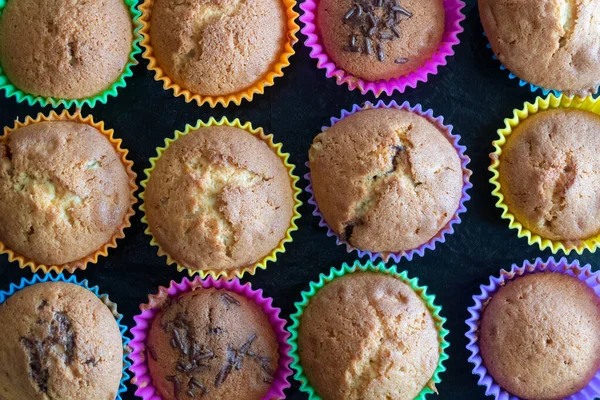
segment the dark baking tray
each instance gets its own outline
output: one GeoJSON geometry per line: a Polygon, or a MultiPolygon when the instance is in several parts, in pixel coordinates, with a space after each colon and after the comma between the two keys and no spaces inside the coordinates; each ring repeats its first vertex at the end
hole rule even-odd
{"type": "MultiPolygon", "coordinates": [[[[398,265],[434,293],[448,321],[450,347],[447,368],[438,387],[441,399],[485,399],[484,389],[478,386],[476,376],[472,375],[464,336],[471,298],[488,279],[513,263],[552,256],[550,252],[531,247],[510,230],[494,205],[487,167],[496,131],[515,108],[521,108],[524,101],[533,101],[536,96],[502,71],[486,46],[475,1],[469,0],[464,10],[466,18],[456,53],[436,76],[430,77],[428,82],[406,92],[382,99],[420,103],[445,119],[460,134],[471,160],[469,167],[473,170],[471,196],[463,221],[445,243],[410,262],[403,259],[398,265]]],[[[141,59],[125,89],[119,91],[119,96],[91,110],[86,107],[81,111],[107,123],[129,150],[139,180],[158,146],[177,129],[201,119],[225,116],[251,122],[274,134],[297,167],[296,173],[302,177],[306,172],[307,153],[313,138],[332,116],[339,116],[341,110],[376,98],[337,85],[333,79],[327,79],[302,43],[298,43],[285,76],[250,103],[224,108],[198,107],[196,103],[187,104],[182,97],[174,98],[171,91],[165,91],[146,68],[147,62],[141,59]]],[[[87,279],[118,303],[119,311],[124,314],[124,323],[131,327],[139,305],[147,300],[147,295],[173,280],[181,280],[184,275],[156,255],[156,249],[150,245],[137,211],[123,241],[96,265],[89,265],[87,270],[76,273],[77,277],[87,279]]],[[[304,203],[298,231],[293,234],[294,240],[266,271],[259,270],[256,276],[242,279],[264,290],[288,318],[304,289],[321,273],[357,258],[356,252],[349,254],[326,235],[326,230],[318,227],[318,220],[310,214],[313,208],[304,203]]],[[[0,98],[0,124],[5,126],[41,111],[47,114],[51,109],[17,104],[14,99],[0,98]]],[[[32,275],[29,270],[22,270],[3,255],[0,259],[0,289],[7,289],[10,283],[32,275]]],[[[287,391],[287,399],[307,399],[306,395],[298,392],[298,383],[292,380],[292,388],[287,391]]],[[[597,256],[586,253],[578,259],[597,268],[597,256]]],[[[133,385],[123,399],[135,399],[133,385]]],[[[308,196],[304,192],[300,198],[306,203],[308,196]]],[[[303,189],[307,182],[301,178],[300,184],[303,189]]]]}

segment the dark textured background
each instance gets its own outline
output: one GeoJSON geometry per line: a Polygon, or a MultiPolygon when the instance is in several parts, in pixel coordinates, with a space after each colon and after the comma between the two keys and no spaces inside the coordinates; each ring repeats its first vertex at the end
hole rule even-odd
{"type": "MultiPolygon", "coordinates": [[[[403,260],[398,265],[429,288],[442,306],[450,334],[449,360],[439,388],[440,399],[484,399],[484,392],[471,372],[472,366],[467,360],[465,332],[471,298],[492,274],[515,263],[552,255],[529,246],[508,228],[494,204],[489,182],[488,158],[496,132],[515,107],[521,108],[524,101],[533,101],[535,96],[500,70],[498,62],[493,60],[483,37],[475,0],[468,0],[460,43],[448,65],[426,83],[385,100],[408,101],[412,104],[420,103],[453,125],[467,147],[471,162],[473,188],[462,223],[443,245],[410,262],[403,260]]],[[[274,134],[297,167],[296,173],[302,177],[306,172],[307,153],[313,138],[332,116],[339,116],[341,110],[374,98],[336,85],[334,80],[326,78],[323,70],[318,70],[303,44],[299,43],[284,76],[276,80],[276,85],[250,103],[222,108],[198,107],[196,103],[186,104],[183,98],[176,98],[153,79],[155,74],[146,70],[146,60],[135,68],[127,87],[105,105],[82,109],[85,115],[91,113],[96,120],[102,120],[121,137],[135,164],[134,169],[139,177],[166,137],[172,137],[174,131],[200,119],[225,116],[251,122],[274,134]]],[[[79,279],[86,278],[117,302],[125,324],[131,327],[139,305],[161,285],[167,285],[171,279],[179,280],[184,276],[156,255],[156,248],[150,246],[138,211],[124,240],[96,265],[89,265],[87,270],[75,273],[79,279]]],[[[320,228],[310,206],[305,204],[300,208],[302,217],[286,252],[265,271],[259,270],[254,277],[243,279],[272,296],[287,319],[301,293],[320,273],[356,259],[356,253],[349,254],[320,228]]],[[[12,125],[14,120],[50,110],[16,103],[14,98],[0,100],[0,126],[12,125]]],[[[5,255],[0,257],[0,289],[7,289],[10,283],[32,275],[29,270],[20,270],[16,263],[9,264],[5,255]]],[[[298,385],[294,381],[287,393],[290,400],[306,399],[306,395],[298,393],[298,385]]],[[[597,269],[596,256],[587,253],[580,257],[583,262],[590,263],[597,269]]],[[[135,399],[131,385],[124,399],[135,399]]],[[[304,192],[301,198],[306,204],[308,197],[304,192]]],[[[302,179],[299,183],[303,189],[307,183],[302,179]]]]}

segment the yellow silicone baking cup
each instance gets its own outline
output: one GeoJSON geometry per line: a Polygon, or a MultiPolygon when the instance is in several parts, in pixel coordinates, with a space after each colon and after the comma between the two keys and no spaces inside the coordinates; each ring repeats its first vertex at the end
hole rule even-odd
{"type": "Polygon", "coordinates": [[[518,238],[527,238],[529,245],[537,244],[542,251],[549,247],[554,255],[560,251],[569,254],[573,251],[581,255],[585,249],[594,252],[600,244],[600,233],[594,237],[575,242],[571,241],[561,241],[546,239],[532,232],[523,226],[510,211],[504,201],[504,197],[499,179],[499,173],[498,168],[501,161],[502,149],[507,140],[517,126],[531,115],[551,109],[578,109],[588,111],[600,116],[600,100],[590,96],[583,98],[562,95],[558,96],[551,94],[545,98],[537,97],[534,103],[525,102],[523,109],[513,111],[513,117],[505,119],[505,127],[498,130],[499,138],[493,142],[495,151],[490,154],[491,162],[489,170],[493,175],[489,182],[494,186],[492,193],[498,199],[495,206],[502,210],[502,218],[509,220],[509,228],[517,230],[518,238]]]}
{"type": "Polygon", "coordinates": [[[205,96],[191,92],[173,81],[163,70],[154,56],[154,51],[151,42],[150,29],[151,9],[155,0],[146,0],[138,7],[142,14],[139,20],[142,25],[140,32],[142,36],[141,44],[144,48],[143,55],[149,62],[148,69],[155,72],[155,80],[162,81],[164,90],[172,89],[175,97],[183,96],[186,102],[196,101],[199,106],[207,103],[213,108],[218,104],[226,107],[232,102],[239,106],[243,99],[251,102],[255,94],[264,94],[265,87],[274,85],[274,79],[283,76],[283,69],[291,64],[289,59],[295,52],[292,48],[298,40],[297,33],[300,29],[295,20],[300,15],[293,10],[297,2],[293,0],[281,0],[286,8],[287,28],[286,40],[284,48],[277,61],[269,72],[260,80],[245,90],[233,94],[218,96],[205,96]]]}
{"type": "Polygon", "coordinates": [[[299,229],[295,223],[300,217],[299,208],[303,203],[298,199],[301,192],[298,186],[299,178],[293,174],[295,166],[288,162],[289,154],[282,152],[282,143],[274,143],[272,134],[266,135],[262,128],[253,128],[249,121],[243,124],[237,118],[231,122],[224,116],[218,121],[211,117],[208,122],[198,120],[195,126],[187,124],[184,131],[175,131],[175,137],[165,139],[165,146],[157,148],[157,156],[150,159],[150,168],[144,170],[146,177],[141,183],[143,190],[140,194],[142,202],[140,208],[143,213],[142,220],[146,225],[145,233],[151,237],[151,245],[158,247],[158,256],[166,256],[168,265],[175,264],[179,272],[187,272],[190,277],[198,273],[203,279],[209,275],[216,279],[223,277],[228,280],[236,277],[241,278],[246,272],[253,276],[257,269],[266,269],[267,261],[276,262],[277,254],[285,252],[285,244],[292,241],[291,233],[299,229]],[[293,214],[286,234],[280,241],[277,247],[255,264],[245,266],[235,269],[225,271],[205,270],[196,270],[179,262],[163,249],[152,233],[145,208],[145,193],[151,174],[162,155],[171,144],[181,137],[192,131],[211,126],[227,126],[242,129],[256,136],[265,142],[278,156],[282,161],[288,172],[293,192],[294,203],[293,214]]]}
{"type": "Polygon", "coordinates": [[[119,155],[129,177],[130,195],[130,204],[122,223],[115,232],[111,239],[99,249],[81,259],[60,265],[44,265],[17,253],[8,248],[4,243],[0,242],[0,254],[7,254],[10,262],[17,261],[22,269],[28,267],[35,273],[40,270],[47,274],[52,271],[59,273],[65,271],[72,273],[77,269],[85,270],[89,263],[93,264],[97,262],[100,256],[105,257],[108,255],[108,249],[117,247],[116,240],[124,238],[124,229],[131,226],[130,218],[135,214],[133,207],[137,200],[135,193],[137,190],[136,179],[137,175],[132,170],[133,162],[127,159],[128,150],[121,148],[122,140],[114,137],[114,129],[105,129],[104,122],[95,122],[92,116],[83,117],[78,110],[73,114],[65,110],[59,114],[52,110],[48,116],[39,113],[35,119],[29,116],[27,116],[24,122],[16,120],[13,127],[4,127],[4,133],[0,138],[0,142],[14,131],[25,126],[45,121],[70,121],[82,123],[92,126],[108,138],[110,142],[119,155]]]}

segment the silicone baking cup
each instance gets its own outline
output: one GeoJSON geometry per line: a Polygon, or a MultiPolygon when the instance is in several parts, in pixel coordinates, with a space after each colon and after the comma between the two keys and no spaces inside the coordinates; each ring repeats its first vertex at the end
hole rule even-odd
{"type": "MultiPolygon", "coordinates": [[[[392,258],[397,264],[404,256],[410,262],[415,254],[422,257],[426,249],[434,250],[437,243],[444,243],[447,235],[454,234],[454,225],[461,223],[460,214],[466,212],[465,204],[470,198],[468,191],[472,186],[470,179],[472,172],[466,167],[471,160],[465,153],[467,148],[459,144],[461,137],[452,133],[453,125],[445,125],[443,117],[435,117],[431,109],[424,111],[420,103],[413,107],[407,101],[399,105],[394,101],[386,104],[381,100],[374,105],[367,101],[364,106],[354,105],[350,111],[342,110],[340,118],[332,117],[330,126],[321,127],[323,132],[342,119],[363,110],[382,108],[393,108],[413,112],[425,118],[435,125],[450,141],[459,155],[463,172],[463,184],[462,193],[457,210],[449,222],[430,240],[416,248],[405,251],[385,253],[365,251],[354,247],[340,238],[329,226],[319,208],[315,197],[309,172],[304,177],[309,183],[306,190],[310,195],[308,203],[314,206],[313,215],[319,218],[319,226],[327,228],[327,236],[336,238],[337,245],[345,245],[347,252],[357,251],[360,258],[367,257],[372,261],[380,258],[387,263],[392,258]]],[[[307,167],[311,168],[308,162],[307,167]]]]}
{"type": "Polygon", "coordinates": [[[435,295],[427,294],[427,286],[419,286],[417,278],[409,279],[406,271],[398,272],[395,264],[387,268],[384,263],[374,264],[370,261],[363,264],[356,260],[351,266],[344,262],[339,270],[332,267],[328,275],[320,274],[318,282],[311,282],[308,291],[301,292],[302,300],[295,303],[296,312],[291,315],[292,324],[288,329],[291,335],[289,341],[291,348],[290,355],[293,360],[291,366],[295,371],[294,378],[301,383],[300,390],[308,394],[310,400],[322,400],[310,384],[304,373],[299,354],[298,345],[298,330],[304,310],[314,295],[327,284],[335,279],[351,273],[362,272],[376,272],[390,275],[409,285],[424,301],[434,320],[438,333],[440,345],[440,356],[437,367],[429,383],[414,400],[424,400],[428,394],[436,393],[431,387],[441,382],[440,374],[447,370],[443,363],[449,358],[445,350],[451,345],[445,339],[449,332],[444,326],[446,319],[440,315],[442,308],[434,303],[435,295]]]}
{"type": "Polygon", "coordinates": [[[132,171],[133,162],[127,159],[128,150],[121,148],[122,140],[114,137],[114,130],[109,130],[105,129],[104,122],[95,122],[92,116],[83,117],[79,112],[72,114],[65,110],[59,114],[52,110],[47,117],[41,113],[34,119],[28,115],[23,123],[17,120],[12,128],[8,127],[4,127],[4,133],[0,138],[0,142],[5,139],[14,131],[25,126],[45,121],[68,121],[77,122],[89,125],[95,128],[104,135],[105,135],[119,155],[129,177],[130,195],[130,205],[124,217],[122,225],[118,228],[110,240],[99,249],[79,260],[60,265],[44,265],[17,253],[13,252],[5,243],[0,242],[0,254],[7,254],[10,262],[18,261],[20,268],[29,267],[34,273],[40,270],[47,274],[51,271],[58,273],[65,271],[72,273],[78,269],[85,270],[89,263],[96,264],[100,256],[105,257],[108,255],[108,249],[117,247],[116,240],[124,238],[124,229],[131,226],[130,218],[135,214],[133,207],[137,200],[134,193],[138,190],[135,181],[137,175],[132,171]]]}
{"type": "Polygon", "coordinates": [[[445,16],[445,30],[438,48],[431,58],[423,66],[407,75],[387,80],[382,80],[374,82],[358,78],[338,67],[328,55],[321,41],[320,33],[317,22],[318,0],[306,0],[300,6],[302,13],[299,20],[305,25],[301,31],[307,37],[305,44],[310,50],[310,56],[317,60],[317,67],[324,70],[328,78],[334,77],[339,86],[346,84],[350,90],[358,89],[363,95],[371,91],[377,98],[384,92],[390,97],[396,90],[403,94],[407,87],[415,88],[419,82],[426,82],[429,75],[437,75],[439,67],[447,65],[447,57],[454,55],[453,47],[459,43],[458,35],[464,31],[460,23],[466,18],[461,11],[465,4],[462,0],[444,0],[445,16]]]}
{"type": "Polygon", "coordinates": [[[502,218],[509,221],[509,228],[516,230],[519,238],[526,238],[529,245],[538,245],[541,250],[548,248],[555,254],[559,251],[569,254],[573,251],[581,255],[585,249],[594,253],[600,244],[600,233],[594,237],[583,240],[578,244],[570,243],[564,243],[560,241],[546,239],[532,232],[523,226],[510,211],[504,200],[502,189],[499,179],[499,166],[501,161],[502,149],[508,138],[519,124],[530,116],[551,109],[578,109],[588,111],[600,115],[600,100],[589,96],[585,98],[569,97],[565,95],[557,96],[551,94],[544,98],[537,97],[534,103],[525,102],[523,110],[513,109],[513,117],[505,119],[505,127],[498,130],[499,139],[495,140],[493,144],[495,151],[490,154],[491,162],[489,169],[493,176],[490,181],[494,187],[492,194],[497,198],[496,207],[502,210],[502,218]]]}
{"type": "MultiPolygon", "coordinates": [[[[519,400],[519,398],[502,389],[493,379],[483,364],[478,341],[479,322],[486,305],[494,294],[509,281],[517,279],[523,275],[548,271],[572,276],[584,282],[600,297],[600,272],[592,272],[590,265],[580,266],[578,260],[570,263],[563,257],[558,261],[551,257],[547,261],[537,258],[533,264],[526,260],[520,268],[515,263],[509,271],[501,270],[499,277],[490,277],[490,284],[480,286],[481,293],[472,297],[475,305],[467,308],[471,316],[466,322],[469,329],[466,336],[469,341],[467,349],[471,354],[469,361],[475,366],[472,373],[479,376],[478,385],[486,387],[485,395],[493,396],[499,400],[519,400]]],[[[566,400],[590,400],[600,397],[600,370],[583,390],[565,399],[566,400]]]]}
{"type": "Polygon", "coordinates": [[[250,122],[243,124],[237,118],[231,122],[225,117],[218,121],[211,117],[208,122],[198,121],[195,126],[187,124],[184,131],[176,131],[173,139],[169,138],[165,140],[165,146],[157,148],[157,156],[150,159],[151,167],[145,170],[146,178],[141,183],[144,190],[140,195],[142,202],[140,208],[143,212],[142,220],[147,226],[145,233],[151,237],[151,244],[158,247],[158,256],[166,256],[168,265],[175,264],[179,272],[187,271],[189,277],[198,274],[203,278],[210,276],[216,279],[222,276],[227,279],[235,277],[241,278],[246,272],[253,276],[257,269],[266,269],[268,261],[275,262],[277,258],[277,254],[285,252],[285,244],[292,241],[291,233],[299,229],[295,223],[300,217],[298,210],[302,203],[299,199],[300,190],[297,185],[299,178],[292,173],[296,167],[288,162],[289,154],[282,152],[282,145],[274,143],[272,134],[266,135],[262,128],[253,128],[250,122]],[[161,156],[174,141],[192,131],[211,126],[227,126],[242,129],[256,136],[265,142],[280,158],[288,171],[293,191],[294,203],[293,215],[290,221],[290,225],[284,238],[282,238],[277,247],[255,264],[228,271],[194,270],[180,263],[163,249],[152,233],[148,220],[145,207],[145,191],[152,172],[161,156]]]}
{"type": "Polygon", "coordinates": [[[117,305],[110,300],[108,295],[104,294],[100,294],[98,286],[89,287],[88,280],[78,281],[74,275],[67,277],[61,274],[54,276],[51,274],[47,274],[42,277],[35,275],[30,279],[23,278],[18,285],[11,283],[7,291],[0,291],[0,304],[4,303],[6,300],[18,291],[26,287],[45,282],[64,282],[78,285],[94,293],[110,310],[117,322],[122,339],[124,352],[123,359],[123,370],[117,397],[116,400],[121,400],[121,394],[127,392],[126,382],[130,377],[127,371],[131,364],[127,358],[128,348],[130,339],[126,336],[127,328],[122,322],[123,316],[117,312],[117,305]]]}
{"type": "MultiPolygon", "coordinates": [[[[119,89],[126,87],[126,79],[133,75],[132,67],[138,63],[134,56],[142,52],[139,46],[141,39],[140,30],[142,26],[139,20],[141,14],[136,8],[137,0],[123,0],[131,14],[133,26],[133,39],[132,46],[128,61],[124,68],[122,73],[118,79],[112,83],[110,87],[95,95],[87,98],[77,99],[68,99],[37,96],[22,91],[9,82],[0,65],[0,91],[4,91],[7,98],[14,97],[18,103],[26,102],[31,106],[38,104],[45,106],[49,105],[55,108],[61,105],[68,109],[74,105],[78,109],[87,104],[90,108],[95,107],[97,103],[106,104],[108,97],[117,97],[119,89]]],[[[6,5],[8,0],[0,0],[0,19],[3,10],[6,5]]]]}
{"type": "Polygon", "coordinates": [[[273,86],[275,78],[283,77],[283,69],[290,65],[290,57],[295,53],[293,46],[298,40],[296,35],[300,28],[295,21],[298,15],[293,8],[297,5],[295,0],[282,0],[286,11],[287,23],[287,32],[283,50],[277,61],[265,76],[248,88],[240,92],[221,96],[205,96],[192,92],[178,84],[170,78],[158,63],[154,55],[150,34],[151,12],[154,0],[145,0],[139,7],[142,14],[140,18],[142,25],[141,33],[142,37],[141,43],[145,49],[142,56],[149,61],[148,69],[155,72],[155,80],[161,81],[165,90],[173,90],[174,97],[183,96],[187,103],[194,101],[200,106],[207,103],[213,108],[218,104],[226,107],[232,102],[237,105],[241,104],[242,100],[252,101],[255,94],[264,94],[265,87],[273,86]]]}
{"type": "Polygon", "coordinates": [[[163,304],[169,299],[196,290],[211,288],[229,291],[245,297],[260,306],[269,319],[279,344],[279,364],[270,389],[264,398],[268,400],[285,399],[284,390],[290,387],[288,377],[293,373],[289,367],[292,358],[288,355],[290,347],[287,341],[289,335],[285,328],[285,321],[280,316],[280,309],[273,306],[272,298],[264,297],[262,290],[253,290],[249,283],[243,285],[236,279],[229,281],[209,277],[205,279],[196,277],[192,280],[185,278],[179,283],[171,281],[169,287],[159,287],[157,295],[149,295],[148,302],[140,306],[141,313],[134,317],[135,325],[131,330],[133,337],[130,343],[132,350],[130,357],[133,363],[130,369],[134,376],[131,382],[138,387],[135,394],[145,400],[158,400],[162,399],[153,385],[147,362],[147,352],[145,342],[153,320],[163,304]]]}

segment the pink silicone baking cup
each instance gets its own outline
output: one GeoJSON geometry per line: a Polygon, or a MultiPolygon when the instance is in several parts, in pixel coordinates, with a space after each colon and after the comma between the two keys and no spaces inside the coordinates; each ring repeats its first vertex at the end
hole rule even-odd
{"type": "Polygon", "coordinates": [[[317,67],[325,70],[328,78],[335,77],[338,85],[347,84],[350,90],[358,89],[363,95],[371,91],[378,98],[384,91],[389,96],[396,90],[403,94],[407,87],[415,88],[419,82],[426,82],[429,75],[434,75],[438,73],[438,67],[447,65],[447,57],[454,55],[453,47],[461,42],[457,36],[464,31],[460,23],[466,18],[461,11],[465,4],[462,0],[444,0],[445,16],[445,30],[438,48],[430,60],[418,69],[406,75],[388,80],[382,80],[374,82],[361,79],[354,76],[335,65],[326,52],[321,42],[320,33],[316,23],[317,18],[318,0],[305,0],[300,6],[302,11],[300,20],[304,25],[301,31],[307,38],[304,43],[310,50],[310,56],[317,60],[317,67]]]}
{"type": "MultiPolygon", "coordinates": [[[[516,279],[524,275],[542,272],[553,272],[573,276],[584,282],[600,297],[600,271],[593,272],[589,264],[581,267],[578,261],[570,263],[563,257],[558,261],[551,257],[547,261],[537,258],[533,264],[526,260],[520,268],[515,263],[509,271],[501,270],[499,277],[491,276],[489,285],[480,285],[481,293],[472,297],[475,305],[468,308],[471,317],[465,321],[470,330],[465,334],[470,343],[465,347],[472,353],[468,360],[475,366],[472,373],[479,376],[478,385],[486,387],[485,395],[494,396],[497,400],[520,400],[520,398],[511,394],[499,386],[493,379],[483,364],[478,341],[478,334],[479,322],[483,311],[490,298],[503,286],[509,281],[516,279]]],[[[564,399],[565,400],[592,400],[600,397],[600,372],[599,370],[585,388],[579,392],[564,399]]]]}
{"type": "Polygon", "coordinates": [[[138,387],[134,394],[145,400],[158,400],[162,399],[153,385],[147,362],[145,341],[153,320],[162,305],[168,298],[172,298],[191,291],[212,288],[234,292],[251,300],[261,307],[269,319],[279,344],[279,364],[270,389],[263,399],[268,400],[281,399],[285,398],[284,390],[291,386],[288,379],[292,372],[290,368],[291,358],[289,354],[291,347],[287,342],[289,334],[285,329],[285,320],[279,317],[281,309],[274,307],[272,298],[264,297],[262,290],[252,290],[250,283],[242,285],[237,278],[229,281],[208,277],[204,279],[197,277],[192,280],[185,278],[179,283],[171,281],[169,287],[159,287],[157,294],[148,296],[148,303],[140,305],[141,313],[134,317],[135,325],[131,330],[133,338],[129,344],[132,350],[129,356],[132,362],[130,370],[134,376],[130,382],[138,387]]]}
{"type": "MultiPolygon", "coordinates": [[[[461,137],[452,133],[453,125],[444,125],[444,120],[442,116],[435,117],[431,109],[423,111],[421,104],[417,104],[413,107],[407,101],[399,105],[394,101],[386,104],[381,100],[374,105],[370,102],[365,102],[365,106],[354,105],[350,111],[342,110],[341,118],[331,117],[331,125],[322,127],[322,132],[342,119],[363,110],[382,108],[393,108],[413,112],[429,120],[446,136],[456,150],[460,158],[463,175],[463,182],[462,193],[458,207],[450,221],[433,237],[427,242],[416,248],[404,251],[384,253],[367,251],[356,248],[341,239],[330,227],[319,209],[312,186],[312,182],[309,171],[304,177],[308,182],[306,190],[310,195],[308,203],[314,206],[313,215],[319,218],[319,226],[327,228],[327,236],[336,238],[337,245],[345,245],[347,252],[357,251],[360,258],[367,257],[372,261],[380,258],[387,263],[391,257],[397,264],[404,257],[410,262],[415,254],[422,257],[426,249],[434,250],[437,243],[444,243],[447,235],[454,234],[454,225],[461,223],[460,214],[466,212],[465,203],[471,198],[467,192],[472,186],[470,179],[473,172],[466,167],[471,160],[466,154],[466,147],[459,144],[461,137]]],[[[310,169],[310,165],[307,161],[306,166],[310,169]]]]}

